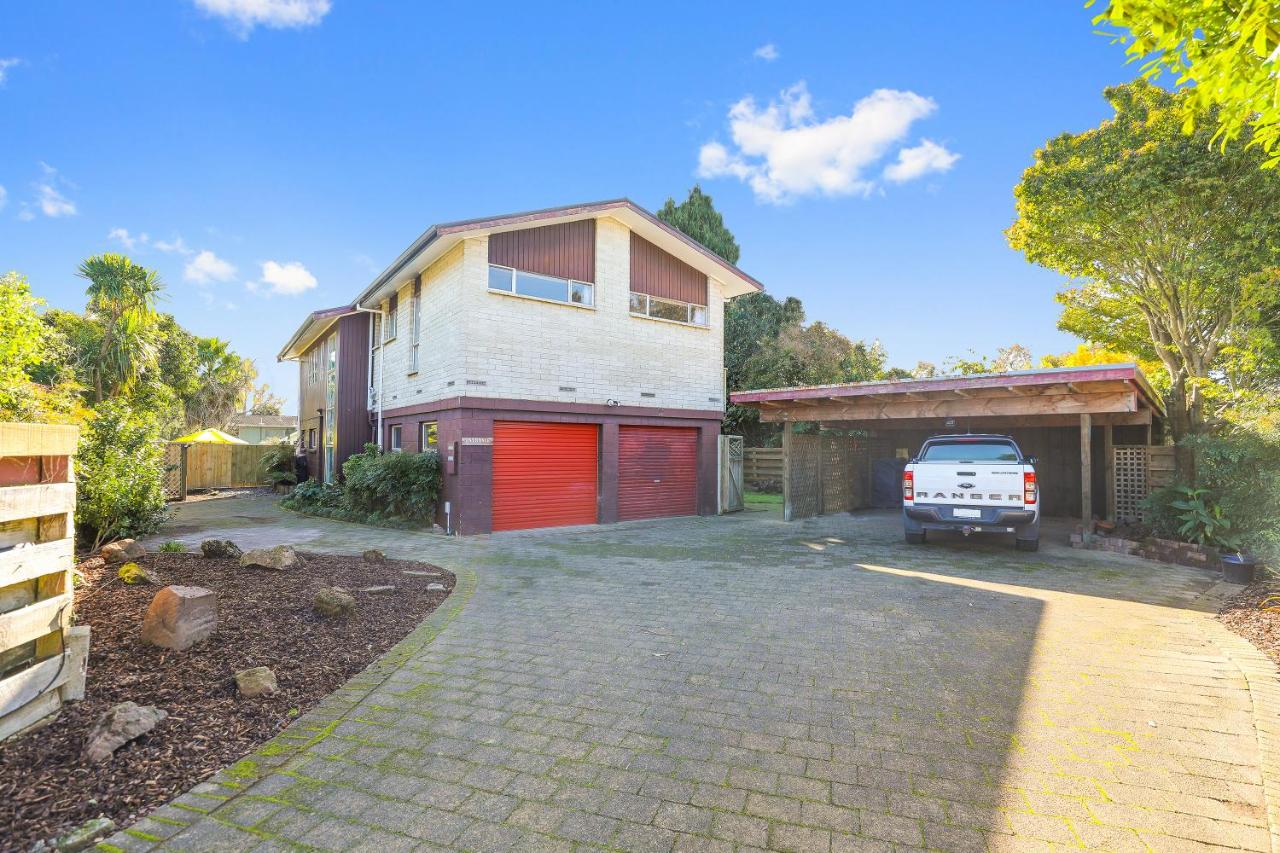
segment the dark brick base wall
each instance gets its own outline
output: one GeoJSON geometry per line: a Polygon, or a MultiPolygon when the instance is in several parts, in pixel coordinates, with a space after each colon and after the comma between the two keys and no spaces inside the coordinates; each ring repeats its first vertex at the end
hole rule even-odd
{"type": "Polygon", "coordinates": [[[405,452],[417,452],[422,422],[437,421],[438,447],[444,469],[444,487],[438,522],[463,535],[491,532],[492,526],[493,422],[499,420],[598,424],[600,428],[599,523],[613,523],[618,519],[618,428],[623,425],[694,427],[699,429],[697,492],[699,515],[713,515],[716,511],[717,467],[717,440],[720,430],[720,412],[565,404],[474,398],[456,398],[383,412],[384,439],[394,424],[402,427],[402,447],[405,452]]]}

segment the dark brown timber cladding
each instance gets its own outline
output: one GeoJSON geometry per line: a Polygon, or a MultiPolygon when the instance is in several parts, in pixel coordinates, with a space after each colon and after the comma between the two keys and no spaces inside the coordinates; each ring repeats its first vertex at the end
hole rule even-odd
{"type": "Polygon", "coordinates": [[[595,279],[595,219],[589,219],[567,223],[491,234],[489,238],[489,262],[530,272],[593,283],[595,279]]]}
{"type": "Polygon", "coordinates": [[[631,291],[657,297],[677,300],[702,305],[707,305],[707,279],[705,275],[632,232],[630,251],[630,265],[631,291]]]}
{"type": "Polygon", "coordinates": [[[318,480],[322,478],[321,468],[323,435],[322,430],[323,409],[325,404],[323,370],[317,370],[315,381],[311,381],[310,362],[314,351],[322,345],[327,335],[323,335],[303,353],[299,360],[300,378],[300,402],[299,413],[301,436],[304,443],[308,440],[311,430],[315,430],[315,447],[307,446],[308,474],[318,480]]]}
{"type": "Polygon", "coordinates": [[[368,400],[369,317],[365,312],[342,317],[339,321],[339,352],[337,394],[337,429],[336,464],[339,472],[343,461],[361,451],[365,443],[372,440],[367,406],[368,400]]]}

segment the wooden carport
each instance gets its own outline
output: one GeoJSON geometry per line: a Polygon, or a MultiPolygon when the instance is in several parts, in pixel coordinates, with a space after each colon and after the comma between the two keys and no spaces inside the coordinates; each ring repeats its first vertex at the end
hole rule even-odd
{"type": "Polygon", "coordinates": [[[732,403],[757,408],[763,421],[783,424],[785,516],[789,519],[829,511],[874,505],[873,470],[888,457],[905,464],[904,456],[914,453],[926,436],[944,433],[988,432],[1013,435],[1028,453],[1038,457],[1042,486],[1057,504],[1055,513],[1046,499],[1045,514],[1077,515],[1087,522],[1093,518],[1096,504],[1106,518],[1114,518],[1115,447],[1119,438],[1126,446],[1147,447],[1160,432],[1163,411],[1160,399],[1135,364],[1110,365],[748,391],[731,394],[732,403]],[[796,432],[795,424],[817,424],[818,431],[796,432]],[[1095,502],[1094,491],[1103,491],[1102,500],[1095,502]]]}

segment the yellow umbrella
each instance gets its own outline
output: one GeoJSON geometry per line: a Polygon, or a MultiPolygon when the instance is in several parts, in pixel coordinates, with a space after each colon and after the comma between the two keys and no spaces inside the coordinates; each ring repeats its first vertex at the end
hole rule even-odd
{"type": "Polygon", "coordinates": [[[175,443],[200,443],[223,444],[245,444],[249,443],[215,428],[208,428],[171,440],[175,443]]]}

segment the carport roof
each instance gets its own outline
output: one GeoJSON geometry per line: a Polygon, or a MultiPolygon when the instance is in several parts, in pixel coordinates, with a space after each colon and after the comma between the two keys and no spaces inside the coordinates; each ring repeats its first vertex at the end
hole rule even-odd
{"type": "Polygon", "coordinates": [[[1160,398],[1134,363],[1018,371],[988,374],[769,389],[732,393],[729,399],[735,404],[758,408],[764,421],[821,421],[864,425],[886,421],[911,421],[922,426],[946,418],[964,419],[970,427],[978,425],[1066,425],[1077,422],[1080,414],[1099,415],[1095,423],[1145,424],[1164,416],[1160,398]]]}

